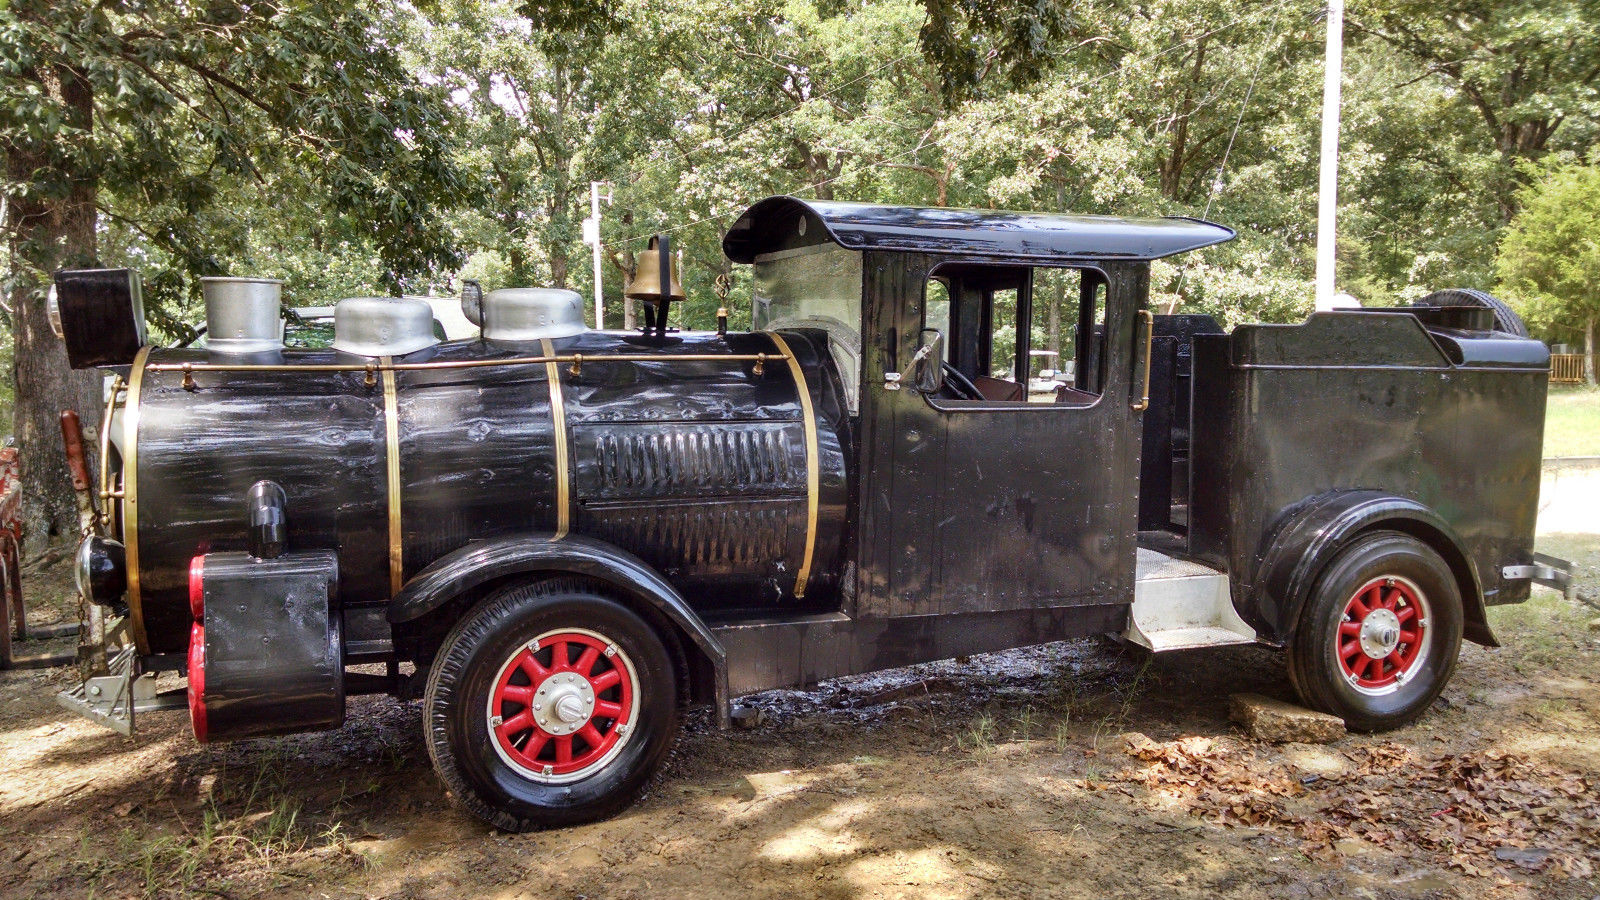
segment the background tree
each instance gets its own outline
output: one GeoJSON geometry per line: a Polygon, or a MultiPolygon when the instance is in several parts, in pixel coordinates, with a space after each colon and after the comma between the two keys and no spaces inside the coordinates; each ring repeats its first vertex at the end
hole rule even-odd
{"type": "Polygon", "coordinates": [[[30,529],[36,540],[74,527],[74,512],[54,419],[62,408],[99,409],[99,377],[71,371],[45,321],[44,294],[50,271],[67,266],[153,261],[146,299],[156,326],[177,324],[172,311],[194,301],[197,275],[226,273],[229,260],[252,250],[252,225],[283,217],[297,222],[296,244],[314,227],[346,244],[368,246],[380,268],[374,278],[393,290],[407,277],[460,262],[457,246],[438,210],[462,190],[451,156],[451,114],[442,91],[418,82],[395,41],[400,8],[386,4],[210,3],[201,8],[137,0],[94,4],[83,0],[15,0],[0,11],[0,53],[6,85],[0,100],[0,149],[6,160],[7,297],[13,325],[16,396],[14,431],[20,447],[30,529]]]}
{"type": "Polygon", "coordinates": [[[1457,103],[1477,114],[1480,132],[1503,163],[1487,186],[1499,204],[1503,221],[1516,213],[1516,166],[1519,161],[1536,160],[1548,151],[1592,144],[1600,118],[1600,1],[1582,0],[1367,0],[1352,6],[1353,27],[1410,56],[1424,71],[1417,77],[1434,77],[1451,87],[1457,103]]]}
{"type": "Polygon", "coordinates": [[[1584,338],[1585,378],[1592,385],[1596,382],[1594,331],[1600,314],[1600,200],[1600,165],[1576,163],[1570,159],[1554,160],[1529,172],[1534,181],[1517,195],[1521,208],[1504,233],[1496,266],[1505,289],[1525,303],[1524,312],[1533,324],[1581,329],[1584,338]]]}

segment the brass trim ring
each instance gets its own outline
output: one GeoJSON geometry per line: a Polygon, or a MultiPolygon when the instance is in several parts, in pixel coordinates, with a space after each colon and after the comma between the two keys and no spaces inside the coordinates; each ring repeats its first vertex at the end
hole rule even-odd
{"type": "Polygon", "coordinates": [[[807,473],[807,514],[805,546],[794,593],[797,599],[804,597],[814,557],[819,504],[819,458],[817,426],[809,389],[801,366],[782,337],[775,332],[767,332],[781,354],[787,361],[796,386],[802,410],[807,473]]]}
{"type": "Polygon", "coordinates": [[[138,533],[138,436],[143,375],[151,348],[147,346],[140,349],[133,361],[130,373],[124,410],[124,445],[123,534],[127,572],[127,590],[130,630],[139,654],[150,653],[142,612],[138,533]]]}

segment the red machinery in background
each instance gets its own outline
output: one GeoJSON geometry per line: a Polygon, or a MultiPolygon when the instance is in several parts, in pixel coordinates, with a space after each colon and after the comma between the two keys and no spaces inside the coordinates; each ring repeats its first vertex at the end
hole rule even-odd
{"type": "Polygon", "coordinates": [[[20,552],[23,530],[21,513],[20,464],[18,450],[14,447],[0,448],[0,669],[12,668],[13,662],[13,637],[19,640],[28,637],[21,587],[20,552]]]}
{"type": "MultiPolygon", "coordinates": [[[[18,641],[55,638],[81,633],[85,623],[98,621],[99,616],[79,597],[79,621],[29,628],[23,599],[21,573],[21,549],[24,532],[19,450],[12,446],[0,447],[0,670],[15,668],[43,668],[84,660],[90,675],[104,674],[105,664],[77,652],[17,653],[15,645],[18,641]]],[[[91,529],[97,521],[91,494],[81,423],[77,412],[69,410],[61,414],[61,427],[68,464],[77,498],[80,529],[91,529]]]]}

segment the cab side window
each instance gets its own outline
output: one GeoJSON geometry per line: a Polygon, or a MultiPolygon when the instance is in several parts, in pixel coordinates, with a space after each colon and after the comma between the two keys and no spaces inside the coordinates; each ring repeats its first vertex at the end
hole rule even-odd
{"type": "Polygon", "coordinates": [[[1037,268],[962,263],[936,267],[926,286],[923,307],[923,327],[942,332],[947,388],[941,399],[993,403],[1058,403],[1090,406],[1098,397],[1103,379],[1105,295],[1104,279],[1097,271],[1066,268],[1037,268]]]}

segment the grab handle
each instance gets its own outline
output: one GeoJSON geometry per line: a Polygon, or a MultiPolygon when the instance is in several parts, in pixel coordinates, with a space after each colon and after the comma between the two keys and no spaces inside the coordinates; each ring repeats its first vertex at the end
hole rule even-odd
{"type": "Polygon", "coordinates": [[[1150,386],[1151,364],[1154,324],[1154,316],[1149,310],[1140,309],[1138,315],[1145,329],[1143,345],[1142,376],[1142,385],[1139,398],[1131,403],[1131,408],[1135,411],[1143,411],[1148,408],[1150,397],[1150,386]]]}

